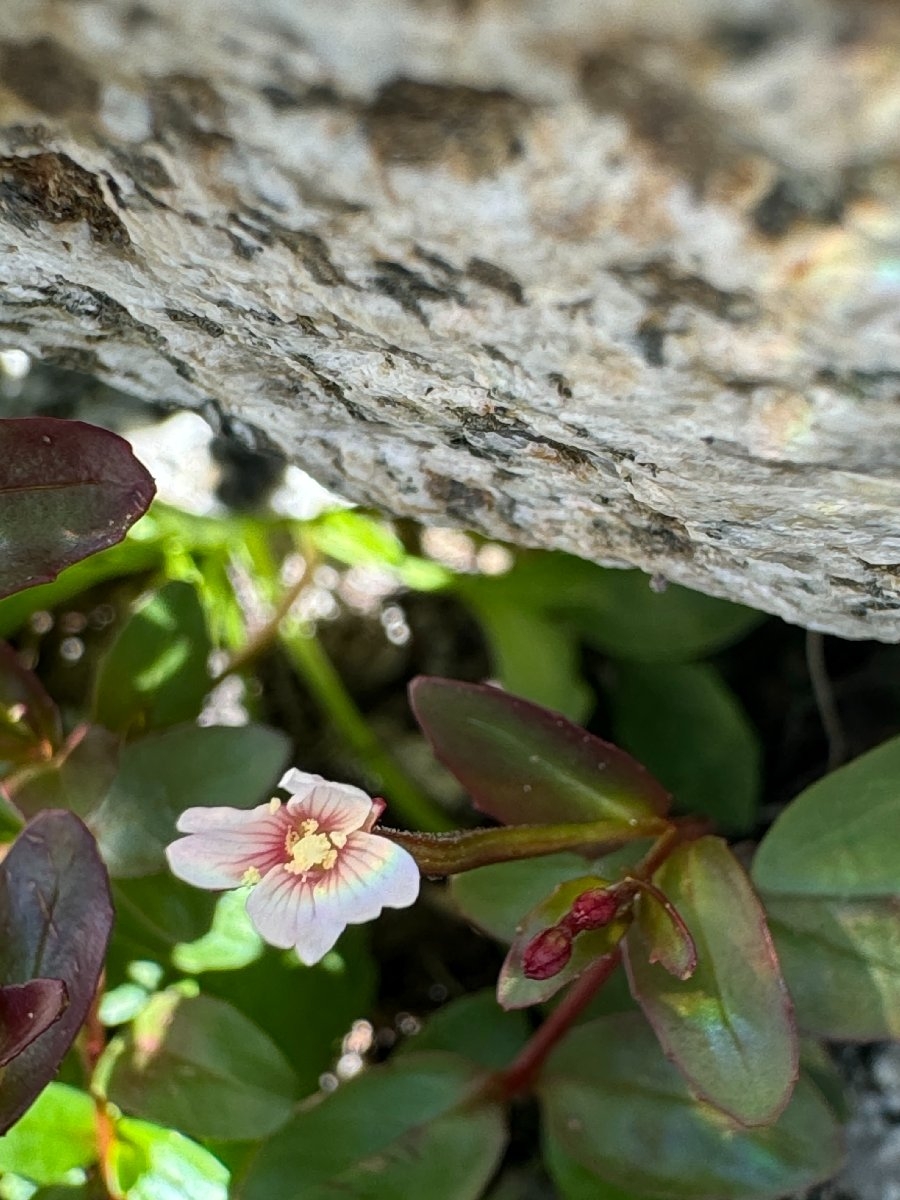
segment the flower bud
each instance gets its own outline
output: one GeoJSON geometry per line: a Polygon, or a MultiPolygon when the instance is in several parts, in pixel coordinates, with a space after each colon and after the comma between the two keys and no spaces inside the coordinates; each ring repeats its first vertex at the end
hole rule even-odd
{"type": "Polygon", "coordinates": [[[572,934],[564,925],[557,925],[549,928],[536,936],[526,947],[523,953],[523,972],[527,979],[543,980],[558,974],[567,964],[571,956],[572,934]]]}
{"type": "Polygon", "coordinates": [[[620,903],[620,898],[615,889],[594,888],[582,893],[574,902],[565,922],[569,929],[574,933],[601,928],[609,924],[616,917],[620,903]]]}

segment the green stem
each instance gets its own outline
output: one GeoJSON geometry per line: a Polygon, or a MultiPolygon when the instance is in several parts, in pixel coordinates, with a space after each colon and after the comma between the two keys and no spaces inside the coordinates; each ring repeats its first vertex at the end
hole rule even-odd
{"type": "Polygon", "coordinates": [[[435,805],[412,783],[375,736],[353,701],[338,673],[315,636],[307,634],[303,628],[286,621],[282,627],[282,641],[290,661],[309,689],[313,697],[352,750],[376,777],[386,793],[392,809],[403,822],[430,832],[452,830],[452,823],[445,813],[435,805]]]}
{"type": "Polygon", "coordinates": [[[644,818],[624,827],[620,822],[608,821],[546,825],[523,825],[426,834],[379,827],[379,833],[408,850],[415,859],[422,873],[431,876],[445,876],[500,862],[530,858],[566,851],[595,856],[612,851],[630,842],[664,834],[671,826],[663,818],[644,818]]]}
{"type": "MultiPolygon", "coordinates": [[[[267,537],[261,532],[255,536],[247,536],[246,546],[256,583],[269,603],[275,606],[276,621],[270,624],[271,632],[280,627],[280,640],[293,666],[306,685],[319,707],[386,793],[392,809],[403,822],[430,832],[445,831],[453,827],[447,815],[418,789],[375,736],[313,632],[288,614],[290,607],[279,579],[278,567],[267,537]]],[[[310,546],[303,545],[305,556],[310,561],[310,546]]]]}

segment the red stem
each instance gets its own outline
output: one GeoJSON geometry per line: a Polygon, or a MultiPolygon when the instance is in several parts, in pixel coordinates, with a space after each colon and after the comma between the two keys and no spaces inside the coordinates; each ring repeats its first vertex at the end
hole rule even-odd
{"type": "Polygon", "coordinates": [[[543,1023],[512,1063],[492,1078],[491,1088],[507,1099],[529,1092],[549,1055],[621,962],[621,952],[618,947],[607,955],[595,961],[573,984],[558,1006],[543,1023]]]}

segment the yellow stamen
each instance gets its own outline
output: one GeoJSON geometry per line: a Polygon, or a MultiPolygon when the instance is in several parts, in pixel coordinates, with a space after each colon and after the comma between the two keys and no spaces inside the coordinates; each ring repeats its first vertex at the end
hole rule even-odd
{"type": "Polygon", "coordinates": [[[299,830],[290,829],[285,840],[285,849],[291,859],[283,865],[288,874],[304,875],[313,868],[321,868],[327,871],[332,869],[337,863],[339,849],[345,845],[347,838],[345,834],[319,832],[320,827],[317,821],[310,818],[301,822],[299,830]]]}
{"type": "Polygon", "coordinates": [[[276,813],[280,809],[282,802],[278,797],[272,797],[268,803],[268,808],[271,813],[276,813]]]}
{"type": "Polygon", "coordinates": [[[244,871],[241,882],[244,886],[251,886],[257,884],[261,878],[261,873],[256,866],[250,866],[244,871]]]}
{"type": "Polygon", "coordinates": [[[326,834],[314,833],[307,833],[296,841],[291,848],[291,861],[285,865],[285,870],[293,874],[304,874],[312,868],[321,866],[329,869],[334,863],[332,856],[336,859],[336,854],[326,834]]]}

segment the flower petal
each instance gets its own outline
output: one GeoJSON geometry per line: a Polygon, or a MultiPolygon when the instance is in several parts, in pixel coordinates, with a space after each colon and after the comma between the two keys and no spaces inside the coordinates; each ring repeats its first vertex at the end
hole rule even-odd
{"type": "Polygon", "coordinates": [[[273,812],[268,804],[248,810],[242,810],[223,807],[187,809],[179,818],[176,828],[190,835],[177,840],[167,847],[166,856],[171,870],[176,876],[197,887],[218,890],[241,886],[247,869],[256,868],[262,875],[277,862],[284,861],[284,839],[290,820],[282,808],[273,812]]]}
{"type": "Polygon", "coordinates": [[[276,867],[252,890],[247,902],[247,913],[260,936],[270,944],[283,949],[294,947],[300,960],[307,965],[314,965],[332,948],[345,927],[346,921],[337,913],[320,914],[313,906],[310,886],[297,876],[276,867]]]}
{"type": "Polygon", "coordinates": [[[291,768],[281,778],[278,785],[279,789],[289,792],[291,796],[303,799],[317,786],[325,781],[321,775],[301,771],[296,768],[291,768]]]}
{"type": "Polygon", "coordinates": [[[327,921],[339,919],[345,923],[362,923],[376,918],[384,907],[402,908],[411,905],[419,894],[420,874],[414,859],[407,851],[383,837],[361,832],[351,833],[341,851],[334,869],[323,876],[313,889],[312,896],[316,916],[327,921]]]}
{"type": "Polygon", "coordinates": [[[287,808],[292,816],[315,819],[325,831],[349,834],[361,828],[367,820],[372,809],[372,799],[361,790],[353,786],[323,781],[303,796],[297,795],[287,802],[287,808]]]}

